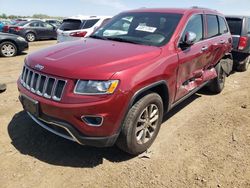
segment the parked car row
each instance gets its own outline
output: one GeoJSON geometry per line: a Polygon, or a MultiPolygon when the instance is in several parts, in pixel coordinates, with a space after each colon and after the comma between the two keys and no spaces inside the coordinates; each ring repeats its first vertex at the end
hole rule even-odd
{"type": "MultiPolygon", "coordinates": [[[[163,115],[167,113],[177,105],[205,86],[210,93],[219,94],[224,89],[226,77],[230,74],[233,64],[232,46],[234,45],[234,50],[248,54],[245,50],[249,40],[244,33],[245,27],[242,26],[238,45],[232,38],[228,24],[224,16],[216,11],[208,9],[194,7],[189,9],[143,9],[128,11],[119,14],[97,29],[83,41],[67,42],[27,55],[22,73],[18,81],[18,88],[20,92],[20,100],[24,109],[35,122],[52,133],[77,143],[100,147],[106,147],[116,145],[124,151],[134,155],[140,154],[148,149],[156,138],[163,120],[163,115]]],[[[81,35],[85,25],[95,25],[92,19],[90,23],[85,19],[65,19],[59,30],[69,35],[81,35]]],[[[86,30],[82,35],[89,35],[86,30]]]]}

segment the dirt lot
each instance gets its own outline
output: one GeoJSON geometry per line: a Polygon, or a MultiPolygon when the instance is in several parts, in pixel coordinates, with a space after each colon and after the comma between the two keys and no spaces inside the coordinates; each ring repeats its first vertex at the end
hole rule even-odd
{"type": "MultiPolygon", "coordinates": [[[[110,187],[242,187],[250,187],[250,71],[243,73],[234,73],[227,79],[225,89],[221,95],[210,95],[203,92],[196,94],[173,110],[165,119],[160,132],[155,142],[146,155],[133,158],[120,151],[116,147],[99,149],[86,146],[81,146],[58,137],[37,126],[23,111],[18,99],[18,92],[16,86],[16,81],[21,71],[25,54],[12,58],[0,58],[0,82],[8,83],[8,90],[0,95],[0,187],[110,187]]],[[[31,43],[29,52],[57,43],[54,40],[31,43]]]]}

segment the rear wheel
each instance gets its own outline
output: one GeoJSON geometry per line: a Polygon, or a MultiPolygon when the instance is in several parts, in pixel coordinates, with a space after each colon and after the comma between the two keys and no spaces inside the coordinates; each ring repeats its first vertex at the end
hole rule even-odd
{"type": "Polygon", "coordinates": [[[224,88],[225,84],[226,76],[226,74],[221,65],[221,63],[220,64],[219,62],[215,68],[217,73],[217,77],[212,80],[208,85],[207,87],[209,91],[211,91],[213,93],[217,94],[221,93],[224,88]]]}
{"type": "Polygon", "coordinates": [[[34,33],[30,32],[26,34],[25,37],[28,42],[32,42],[36,40],[36,37],[34,33]]]}
{"type": "Polygon", "coordinates": [[[250,63],[250,55],[242,62],[244,63],[237,66],[237,70],[241,72],[247,71],[248,68],[250,63]]]}
{"type": "Polygon", "coordinates": [[[15,44],[11,42],[7,41],[0,44],[0,52],[1,56],[8,57],[12,57],[16,55],[17,53],[17,48],[15,44]]]}
{"type": "Polygon", "coordinates": [[[120,149],[133,155],[139,154],[147,150],[151,146],[155,139],[159,131],[162,122],[163,114],[163,103],[161,97],[156,93],[149,93],[138,101],[132,107],[129,111],[122,126],[121,132],[116,144],[120,149]]]}

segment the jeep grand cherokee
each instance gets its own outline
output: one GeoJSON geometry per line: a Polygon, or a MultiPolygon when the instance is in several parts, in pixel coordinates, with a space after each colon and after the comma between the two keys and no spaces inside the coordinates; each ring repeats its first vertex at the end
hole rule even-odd
{"type": "Polygon", "coordinates": [[[230,72],[232,65],[232,56],[230,52],[232,47],[232,39],[224,16],[216,11],[199,8],[192,8],[188,9],[142,9],[123,12],[113,18],[106,25],[99,29],[86,40],[59,44],[31,54],[26,59],[22,74],[18,82],[18,86],[20,93],[20,99],[24,108],[35,122],[46,129],[58,135],[81,144],[104,147],[111,146],[116,143],[121,149],[131,154],[140,154],[149,148],[157,136],[164,114],[188,97],[204,86],[214,93],[220,93],[224,87],[226,75],[230,72]]]}

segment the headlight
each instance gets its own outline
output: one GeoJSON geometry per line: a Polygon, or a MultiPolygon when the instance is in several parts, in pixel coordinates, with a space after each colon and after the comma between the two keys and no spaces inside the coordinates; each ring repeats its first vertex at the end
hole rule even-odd
{"type": "Polygon", "coordinates": [[[119,82],[118,80],[100,81],[95,81],[91,80],[87,81],[82,80],[78,80],[78,81],[75,87],[74,93],[77,94],[95,95],[102,94],[110,94],[114,93],[114,92],[117,87],[119,82]]]}
{"type": "Polygon", "coordinates": [[[20,41],[24,41],[26,40],[22,37],[18,37],[16,38],[20,41]]]}

